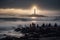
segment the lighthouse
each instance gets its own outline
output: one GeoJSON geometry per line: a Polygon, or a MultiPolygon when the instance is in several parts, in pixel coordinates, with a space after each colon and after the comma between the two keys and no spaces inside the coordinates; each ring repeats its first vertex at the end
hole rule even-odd
{"type": "Polygon", "coordinates": [[[34,9],[34,15],[36,15],[36,9],[34,9]]]}
{"type": "Polygon", "coordinates": [[[32,11],[33,14],[31,15],[36,15],[37,13],[37,7],[35,6],[33,6],[32,11]]]}

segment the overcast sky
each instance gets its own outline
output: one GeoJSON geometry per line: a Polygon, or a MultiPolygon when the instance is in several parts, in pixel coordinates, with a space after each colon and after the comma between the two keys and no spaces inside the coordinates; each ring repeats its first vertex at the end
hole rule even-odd
{"type": "Polygon", "coordinates": [[[56,10],[60,10],[60,0],[0,0],[0,8],[21,8],[25,9],[30,7],[34,4],[37,4],[40,8],[45,9],[49,9],[50,10],[51,9],[56,10]]]}
{"type": "MultiPolygon", "coordinates": [[[[35,5],[39,6],[37,7],[41,9],[39,10],[43,9],[44,10],[48,10],[44,12],[42,10],[42,13],[40,11],[39,15],[40,14],[42,14],[43,12],[44,15],[45,13],[45,12],[49,14],[50,16],[50,14],[53,15],[60,15],[60,0],[0,0],[0,13],[10,13],[8,12],[13,13],[20,13],[21,11],[21,14],[26,12],[24,12],[24,10],[19,11],[21,10],[16,10],[19,9],[28,9],[34,5],[35,5]],[[8,10],[8,8],[9,8],[9,9],[8,10]],[[12,11],[12,9],[13,9],[13,10],[12,11]],[[50,10],[50,11],[49,12],[49,10],[50,10]]],[[[28,13],[28,10],[26,13],[27,13],[29,14],[30,12],[28,13]]]]}

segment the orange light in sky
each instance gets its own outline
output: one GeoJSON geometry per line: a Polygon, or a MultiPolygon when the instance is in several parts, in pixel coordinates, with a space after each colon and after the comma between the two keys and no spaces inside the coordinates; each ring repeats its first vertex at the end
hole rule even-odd
{"type": "Polygon", "coordinates": [[[36,10],[36,14],[40,14],[43,15],[41,14],[45,15],[49,14],[47,15],[52,14],[54,13],[55,14],[56,13],[60,13],[60,11],[52,10],[42,10],[37,8],[39,7],[35,6],[32,6],[31,9],[26,10],[28,9],[22,9],[10,8],[5,8],[7,9],[0,8],[0,13],[5,13],[18,14],[34,14],[34,8],[36,10]]]}
{"type": "Polygon", "coordinates": [[[38,13],[37,10],[38,12],[37,6],[33,6],[31,9],[31,13],[34,14],[34,10],[36,10],[36,13],[38,13]]]}

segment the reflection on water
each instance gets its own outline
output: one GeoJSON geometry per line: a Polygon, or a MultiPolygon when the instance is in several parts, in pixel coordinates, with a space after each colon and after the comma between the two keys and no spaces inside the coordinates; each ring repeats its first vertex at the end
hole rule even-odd
{"type": "Polygon", "coordinates": [[[32,19],[36,19],[36,17],[31,17],[32,19]]]}
{"type": "MultiPolygon", "coordinates": [[[[31,17],[32,20],[36,20],[36,17],[31,17]]],[[[31,21],[32,23],[36,23],[38,21],[31,21]]]]}

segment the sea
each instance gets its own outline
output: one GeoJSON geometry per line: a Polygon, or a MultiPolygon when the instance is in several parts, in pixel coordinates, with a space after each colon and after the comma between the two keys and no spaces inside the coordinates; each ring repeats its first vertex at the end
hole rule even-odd
{"type": "MultiPolygon", "coordinates": [[[[44,23],[45,24],[49,24],[50,22],[53,26],[56,22],[59,26],[60,24],[60,16],[51,16],[47,17],[22,17],[10,18],[0,18],[0,39],[5,37],[7,37],[3,35],[6,34],[8,35],[6,36],[11,36],[18,37],[18,38],[22,36],[23,36],[25,35],[19,32],[15,32],[14,29],[18,27],[20,25],[23,27],[25,27],[25,25],[29,26],[29,24],[33,23],[41,25],[44,23]]],[[[42,40],[46,39],[48,38],[44,38],[42,39],[41,37],[42,40]]],[[[54,36],[53,38],[55,38],[54,36]]],[[[49,37],[48,39],[50,39],[49,37]]]]}

